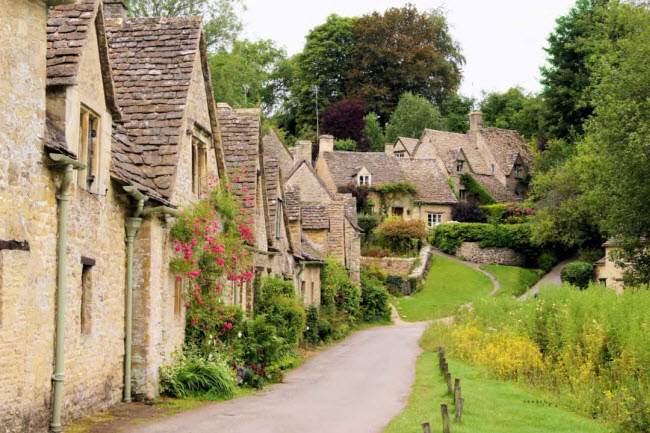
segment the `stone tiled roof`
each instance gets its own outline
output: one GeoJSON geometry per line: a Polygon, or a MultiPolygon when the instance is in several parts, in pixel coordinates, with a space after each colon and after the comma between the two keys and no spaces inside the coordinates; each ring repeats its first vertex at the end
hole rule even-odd
{"type": "Polygon", "coordinates": [[[302,202],[301,205],[302,225],[303,229],[309,230],[324,229],[329,229],[330,225],[329,218],[329,206],[325,204],[306,202],[302,202]]]}
{"type": "Polygon", "coordinates": [[[453,203],[457,201],[447,182],[445,177],[440,171],[433,159],[421,159],[397,158],[382,152],[347,152],[336,151],[322,153],[337,188],[352,182],[356,182],[355,176],[362,168],[366,168],[371,174],[371,185],[379,185],[387,183],[409,181],[417,187],[419,191],[414,200],[429,203],[453,203]]]}
{"type": "Polygon", "coordinates": [[[521,201],[522,197],[517,196],[514,192],[509,190],[493,176],[485,175],[474,175],[473,176],[497,202],[501,203],[516,202],[521,201]]]}
{"type": "Polygon", "coordinates": [[[202,26],[200,17],[178,17],[174,18],[138,18],[122,20],[109,20],[106,26],[109,50],[118,103],[122,109],[126,136],[129,141],[123,141],[117,152],[122,152],[122,158],[118,158],[123,167],[116,167],[130,181],[157,192],[159,196],[167,199],[171,196],[180,147],[181,129],[196,55],[200,50],[202,26]],[[128,170],[124,164],[131,164],[128,170]]]}
{"type": "Polygon", "coordinates": [[[287,212],[287,216],[289,221],[298,221],[300,218],[300,188],[298,185],[286,187],[285,194],[285,205],[287,212]]]}
{"type": "Polygon", "coordinates": [[[65,86],[78,84],[78,74],[87,43],[89,31],[95,23],[100,61],[102,68],[102,78],[106,102],[114,120],[119,120],[121,114],[116,102],[113,80],[108,51],[104,19],[102,6],[98,0],[79,0],[75,3],[55,6],[50,9],[47,24],[47,86],[65,86]]]}
{"type": "Polygon", "coordinates": [[[319,252],[317,247],[307,238],[303,236],[301,239],[301,243],[302,255],[306,260],[313,261],[323,261],[324,259],[323,255],[319,252]]]}
{"type": "Polygon", "coordinates": [[[271,129],[269,134],[263,135],[263,152],[265,157],[273,157],[279,160],[282,174],[285,178],[293,167],[294,161],[294,156],[289,149],[283,142],[275,130],[271,129]]]}
{"type": "Polygon", "coordinates": [[[413,155],[413,152],[419,141],[419,139],[412,138],[406,137],[398,137],[397,141],[400,141],[404,146],[409,154],[409,155],[413,155]]]}
{"type": "Polygon", "coordinates": [[[264,158],[264,169],[266,193],[268,207],[269,225],[271,239],[275,239],[275,220],[277,213],[279,190],[280,187],[279,182],[279,162],[276,158],[264,158]]]}
{"type": "Polygon", "coordinates": [[[222,143],[225,157],[226,169],[231,180],[240,178],[240,182],[235,182],[233,192],[238,196],[245,196],[243,189],[248,189],[250,196],[255,197],[257,193],[257,184],[256,179],[259,160],[261,114],[259,109],[232,109],[228,104],[218,103],[218,113],[221,130],[222,143]]]}
{"type": "Polygon", "coordinates": [[[487,175],[491,174],[490,169],[481,152],[477,146],[473,143],[469,134],[462,134],[443,131],[431,130],[427,129],[424,133],[423,137],[415,152],[419,152],[423,147],[430,146],[434,146],[438,149],[439,155],[449,172],[454,172],[456,168],[456,158],[462,149],[469,165],[474,173],[487,175]]]}
{"type": "Polygon", "coordinates": [[[64,132],[57,128],[52,121],[48,118],[46,118],[45,139],[44,146],[49,150],[55,153],[61,153],[71,157],[77,160],[77,155],[68,148],[64,132]]]}
{"type": "Polygon", "coordinates": [[[531,151],[521,137],[515,131],[497,128],[482,128],[479,132],[499,165],[507,176],[511,173],[518,156],[522,159],[523,164],[529,168],[533,168],[533,157],[531,151]]]}

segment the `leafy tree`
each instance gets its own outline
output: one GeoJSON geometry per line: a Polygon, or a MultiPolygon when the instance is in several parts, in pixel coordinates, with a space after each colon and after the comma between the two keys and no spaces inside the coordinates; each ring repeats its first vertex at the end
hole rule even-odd
{"type": "Polygon", "coordinates": [[[351,139],[346,139],[342,140],[335,140],[333,144],[333,146],[334,150],[339,151],[356,151],[357,149],[357,142],[351,139]]]}
{"type": "Polygon", "coordinates": [[[523,90],[519,87],[514,87],[503,93],[490,93],[486,95],[481,103],[481,108],[484,118],[484,123],[488,126],[492,126],[507,129],[515,130],[528,140],[534,139],[538,142],[542,141],[542,148],[545,144],[545,123],[546,111],[544,103],[541,98],[530,94],[525,94],[523,90]]]}
{"type": "Polygon", "coordinates": [[[276,96],[275,89],[270,85],[273,71],[277,63],[285,58],[285,50],[278,48],[272,40],[261,40],[253,42],[246,40],[234,42],[231,52],[221,49],[211,57],[210,64],[213,86],[216,99],[221,102],[227,102],[234,107],[261,106],[265,108],[273,107],[276,103],[276,96]]]}
{"type": "Polygon", "coordinates": [[[424,98],[407,92],[400,98],[399,102],[386,127],[386,138],[387,142],[395,142],[397,138],[401,136],[415,138],[419,138],[425,129],[443,129],[444,123],[439,111],[431,102],[424,98]]]}
{"type": "Polygon", "coordinates": [[[243,0],[126,0],[129,8],[129,15],[133,17],[140,17],[144,16],[161,17],[191,16],[200,15],[204,17],[204,30],[208,47],[213,50],[225,47],[231,44],[241,32],[242,25],[239,13],[245,6],[243,0]]]}
{"type": "Polygon", "coordinates": [[[367,150],[368,144],[365,135],[365,117],[368,112],[363,102],[357,99],[348,99],[334,103],[326,110],[323,116],[323,132],[332,135],[337,139],[341,140],[350,139],[356,142],[358,150],[367,150]]]}
{"type": "Polygon", "coordinates": [[[345,76],[350,64],[350,52],[352,45],[352,28],[356,18],[347,18],[332,14],[327,19],[325,23],[312,29],[306,37],[305,49],[295,59],[297,68],[295,81],[291,89],[295,99],[293,103],[297,108],[297,128],[301,130],[306,124],[315,129],[316,117],[316,88],[318,88],[318,105],[321,112],[333,102],[345,99],[345,76]]]}
{"type": "Polygon", "coordinates": [[[463,133],[467,132],[469,128],[469,115],[475,102],[474,99],[457,94],[453,94],[440,105],[440,110],[444,120],[444,130],[452,132],[463,133]]]}
{"type": "Polygon", "coordinates": [[[386,123],[403,93],[410,92],[421,95],[427,99],[440,104],[456,92],[461,80],[461,65],[465,62],[457,42],[452,39],[445,16],[440,10],[423,13],[419,12],[414,5],[408,4],[401,8],[392,8],[385,11],[383,15],[376,12],[362,17],[355,22],[352,30],[353,46],[347,64],[349,70],[347,74],[346,85],[348,95],[361,98],[371,111],[376,112],[380,117],[382,124],[386,123]]]}
{"type": "Polygon", "coordinates": [[[370,151],[377,152],[383,152],[385,147],[386,139],[379,122],[377,114],[373,112],[366,114],[365,121],[365,134],[367,138],[370,145],[370,151]]]}

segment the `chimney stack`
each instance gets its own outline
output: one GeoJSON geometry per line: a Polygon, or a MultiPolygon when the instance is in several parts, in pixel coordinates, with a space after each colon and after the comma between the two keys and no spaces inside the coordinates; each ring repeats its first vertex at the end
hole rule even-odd
{"type": "Polygon", "coordinates": [[[391,156],[395,155],[394,154],[393,150],[394,148],[394,144],[392,143],[386,143],[384,149],[385,153],[391,156]]]}
{"type": "Polygon", "coordinates": [[[311,164],[312,156],[312,145],[311,141],[305,140],[301,140],[296,142],[295,147],[296,145],[295,162],[299,162],[304,160],[311,164]]]}
{"type": "Polygon", "coordinates": [[[319,138],[319,155],[323,153],[324,152],[333,152],[334,148],[334,137],[331,135],[321,135],[319,138]]]}
{"type": "Polygon", "coordinates": [[[114,19],[123,20],[127,18],[127,12],[128,8],[124,0],[103,0],[104,8],[104,14],[106,19],[114,19]]]}
{"type": "Polygon", "coordinates": [[[470,123],[470,131],[477,131],[483,128],[483,120],[482,113],[478,111],[475,111],[470,113],[469,117],[470,123]]]}

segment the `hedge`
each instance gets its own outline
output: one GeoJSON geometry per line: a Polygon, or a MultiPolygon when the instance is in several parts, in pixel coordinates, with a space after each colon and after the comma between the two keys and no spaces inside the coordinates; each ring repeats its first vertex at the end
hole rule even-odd
{"type": "Polygon", "coordinates": [[[525,224],[517,225],[497,225],[481,223],[450,223],[436,226],[431,232],[430,241],[432,245],[449,254],[455,254],[457,249],[464,242],[478,242],[480,248],[491,247],[508,247],[523,253],[527,255],[538,248],[531,242],[531,231],[529,225],[525,224]]]}
{"type": "Polygon", "coordinates": [[[594,269],[592,263],[582,262],[574,262],[566,265],[561,272],[561,279],[562,281],[576,286],[582,289],[587,287],[594,277],[594,269]]]}

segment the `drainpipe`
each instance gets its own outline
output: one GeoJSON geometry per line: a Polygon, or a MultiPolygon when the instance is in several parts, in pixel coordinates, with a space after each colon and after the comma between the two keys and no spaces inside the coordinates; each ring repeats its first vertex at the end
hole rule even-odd
{"type": "Polygon", "coordinates": [[[52,432],[61,432],[61,419],[64,376],[64,353],[65,331],[66,282],[67,264],[67,229],[69,194],[69,187],[72,182],[74,170],[85,169],[85,165],[63,154],[49,154],[50,158],[63,168],[64,175],[60,187],[56,196],[59,210],[58,220],[57,265],[57,287],[56,310],[55,339],[55,369],[52,377],[54,390],[52,420],[50,427],[52,432]]]}
{"type": "Polygon", "coordinates": [[[305,263],[301,261],[302,262],[299,262],[300,269],[296,276],[298,284],[297,283],[298,291],[298,296],[303,302],[304,303],[303,295],[302,291],[301,276],[304,271],[305,267],[305,263]]]}
{"type": "Polygon", "coordinates": [[[166,206],[161,206],[153,208],[144,208],[144,203],[150,199],[133,186],[127,186],[123,188],[136,202],[136,207],[132,217],[126,217],[125,222],[127,253],[126,286],[125,339],[124,382],[124,389],[123,398],[125,402],[132,402],[131,394],[132,362],[132,328],[133,306],[132,302],[133,296],[133,251],[134,241],[141,226],[145,216],[161,213],[176,217],[180,216],[181,212],[166,206]]]}

